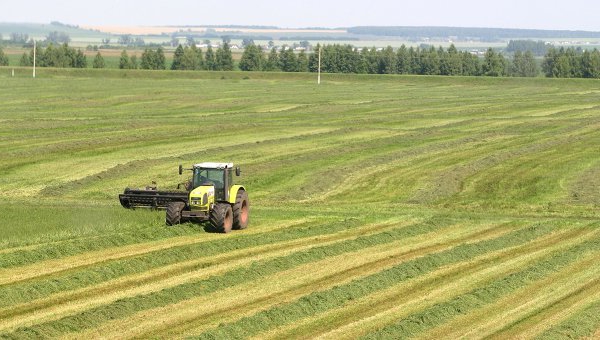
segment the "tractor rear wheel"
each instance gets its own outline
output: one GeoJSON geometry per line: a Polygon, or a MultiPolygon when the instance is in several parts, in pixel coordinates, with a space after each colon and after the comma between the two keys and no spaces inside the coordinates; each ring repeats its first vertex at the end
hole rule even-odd
{"type": "Polygon", "coordinates": [[[185,206],[185,203],[181,202],[172,202],[168,204],[166,212],[166,223],[167,225],[171,225],[180,224],[182,219],[181,213],[185,206]]]}
{"type": "Polygon", "coordinates": [[[236,197],[236,202],[233,206],[233,229],[244,229],[248,226],[249,220],[249,200],[248,195],[245,190],[239,190],[236,197]]]}
{"type": "Polygon", "coordinates": [[[215,229],[220,232],[224,233],[228,233],[232,230],[233,222],[233,213],[231,205],[227,203],[217,203],[214,207],[210,213],[210,222],[215,229]]]}

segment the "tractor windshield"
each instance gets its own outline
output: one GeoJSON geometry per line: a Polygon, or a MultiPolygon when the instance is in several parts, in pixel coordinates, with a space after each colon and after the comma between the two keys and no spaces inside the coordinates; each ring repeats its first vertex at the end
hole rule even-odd
{"type": "Polygon", "coordinates": [[[224,187],[224,177],[223,175],[225,170],[221,169],[216,169],[194,168],[193,185],[194,189],[195,188],[201,185],[214,185],[217,191],[221,191],[224,187]]]}

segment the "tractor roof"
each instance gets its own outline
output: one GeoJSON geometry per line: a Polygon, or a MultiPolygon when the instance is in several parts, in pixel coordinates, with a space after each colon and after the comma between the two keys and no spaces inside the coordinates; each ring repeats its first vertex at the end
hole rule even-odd
{"type": "Polygon", "coordinates": [[[210,162],[202,162],[204,163],[199,163],[194,165],[194,168],[203,168],[216,169],[233,168],[233,163],[228,163],[210,162]]]}

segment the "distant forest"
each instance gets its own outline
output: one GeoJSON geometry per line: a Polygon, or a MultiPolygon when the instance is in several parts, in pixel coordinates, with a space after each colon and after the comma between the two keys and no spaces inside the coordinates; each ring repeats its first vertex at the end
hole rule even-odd
{"type": "Polygon", "coordinates": [[[523,40],[510,40],[506,48],[506,52],[513,53],[518,51],[522,52],[531,51],[534,55],[539,56],[544,56],[547,52],[550,46],[543,41],[523,40]]]}
{"type": "Polygon", "coordinates": [[[477,38],[490,41],[502,39],[547,38],[545,39],[558,38],[600,38],[600,32],[582,31],[548,30],[526,29],[479,28],[453,27],[413,27],[391,26],[362,26],[358,27],[352,27],[347,29],[348,33],[360,35],[389,36],[404,37],[408,38],[421,37],[439,38],[444,37],[458,37],[458,39],[477,38]]]}
{"type": "MultiPolygon", "coordinates": [[[[540,74],[540,69],[532,51],[523,52],[517,49],[510,59],[489,47],[482,59],[466,51],[460,51],[452,44],[448,49],[431,47],[423,49],[403,46],[395,51],[391,46],[381,50],[364,48],[360,50],[350,45],[336,45],[317,46],[317,50],[322,49],[321,71],[328,73],[391,74],[441,75],[454,76],[485,76],[498,77],[502,76],[535,77],[540,74]]],[[[600,52],[596,49],[590,51],[578,49],[548,47],[541,66],[541,70],[546,77],[561,78],[600,78],[600,52]]],[[[251,44],[246,47],[239,65],[240,70],[248,71],[316,72],[319,66],[318,53],[305,55],[303,50],[297,57],[291,49],[283,50],[279,53],[273,48],[267,56],[257,45],[251,44]]]]}

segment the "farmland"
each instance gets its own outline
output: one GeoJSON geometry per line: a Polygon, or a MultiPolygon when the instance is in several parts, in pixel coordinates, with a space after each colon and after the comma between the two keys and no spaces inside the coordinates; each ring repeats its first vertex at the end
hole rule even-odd
{"type": "Polygon", "coordinates": [[[319,87],[310,74],[40,69],[36,79],[28,78],[30,70],[17,68],[14,79],[0,69],[0,337],[127,338],[152,337],[237,338],[460,338],[559,338],[600,337],[600,159],[600,92],[596,81],[572,79],[325,75],[319,87]],[[243,167],[241,180],[248,188],[252,207],[250,228],[225,235],[213,233],[204,225],[164,226],[164,211],[123,210],[116,197],[126,187],[142,187],[156,180],[160,189],[175,188],[182,180],[176,167],[201,161],[232,161],[243,167]]]}

